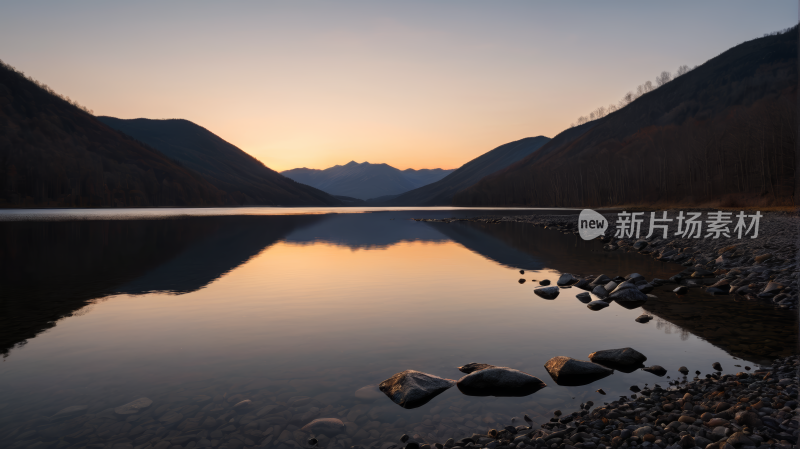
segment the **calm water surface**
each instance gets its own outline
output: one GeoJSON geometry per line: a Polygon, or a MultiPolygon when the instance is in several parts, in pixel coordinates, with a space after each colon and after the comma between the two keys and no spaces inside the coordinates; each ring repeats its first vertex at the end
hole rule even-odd
{"type": "MultiPolygon", "coordinates": [[[[562,355],[582,359],[597,350],[631,346],[647,355],[649,364],[663,365],[674,380],[680,365],[707,373],[718,360],[729,373],[796,352],[797,321],[792,313],[748,303],[693,294],[681,300],[662,290],[642,308],[628,310],[616,304],[594,313],[574,297],[583,290],[563,289],[555,301],[542,300],[532,292],[540,279],[555,282],[561,273],[623,275],[638,271],[647,278],[667,278],[684,268],[635,254],[602,251],[600,243],[522,224],[435,223],[417,222],[409,219],[542,213],[530,210],[394,210],[356,209],[344,214],[325,209],[244,209],[211,210],[47,211],[0,211],[0,352],[0,446],[27,441],[62,441],[77,429],[54,427],[49,417],[68,406],[85,405],[87,414],[99,414],[143,396],[155,401],[141,419],[165,409],[181,411],[185,419],[226,414],[237,401],[252,399],[254,408],[231,417],[257,413],[272,404],[277,406],[261,414],[275,427],[255,443],[272,447],[304,445],[308,435],[296,430],[314,418],[337,417],[349,424],[346,434],[318,436],[323,447],[349,447],[357,444],[376,447],[405,433],[431,443],[511,424],[511,418],[527,414],[541,424],[557,409],[571,411],[587,399],[599,404],[630,394],[629,386],[670,382],[645,372],[620,373],[584,386],[558,386],[542,367],[549,358],[562,355]],[[354,393],[409,368],[456,380],[463,375],[455,368],[471,361],[512,367],[542,378],[549,386],[532,395],[519,398],[468,397],[454,387],[419,409],[405,410],[381,394],[359,399],[354,393]],[[645,325],[633,320],[644,311],[657,317],[645,325]]],[[[78,448],[90,442],[112,445],[119,437],[90,435],[67,441],[78,448]]],[[[170,432],[197,433],[198,429],[181,423],[170,432]]]]}

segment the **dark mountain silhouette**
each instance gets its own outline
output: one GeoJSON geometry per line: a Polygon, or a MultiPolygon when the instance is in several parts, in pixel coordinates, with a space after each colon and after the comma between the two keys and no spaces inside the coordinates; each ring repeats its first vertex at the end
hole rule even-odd
{"type": "Polygon", "coordinates": [[[709,204],[714,201],[723,206],[754,205],[787,205],[793,203],[797,130],[797,80],[798,30],[794,29],[746,42],[727,51],[604,117],[563,132],[535,153],[456,194],[454,204],[466,206],[606,206],[632,204],[709,204]]]}
{"type": "Polygon", "coordinates": [[[105,126],[88,112],[67,99],[0,62],[0,207],[37,207],[46,206],[69,207],[146,206],[205,206],[235,204],[233,198],[195,173],[157,151],[105,126]]]}
{"type": "Polygon", "coordinates": [[[102,116],[96,118],[112,128],[122,132],[160,151],[172,159],[178,161],[184,166],[200,174],[216,187],[229,193],[241,205],[338,205],[339,201],[324,192],[289,179],[270,169],[253,157],[204,128],[190,121],[181,119],[155,120],[141,118],[127,120],[102,116]]]}
{"type": "Polygon", "coordinates": [[[405,193],[393,199],[387,201],[387,205],[398,206],[436,206],[452,204],[452,199],[455,193],[474,184],[485,176],[502,169],[528,156],[536,151],[551,139],[543,136],[526,138],[500,146],[468,162],[439,181],[405,193]]]}
{"type": "Polygon", "coordinates": [[[416,170],[412,169],[400,170],[385,164],[356,163],[352,161],[344,165],[338,165],[323,170],[304,168],[293,169],[281,172],[281,174],[296,181],[312,186],[336,196],[344,196],[364,200],[379,197],[399,194],[439,180],[454,170],[432,169],[424,169],[416,170]]]}

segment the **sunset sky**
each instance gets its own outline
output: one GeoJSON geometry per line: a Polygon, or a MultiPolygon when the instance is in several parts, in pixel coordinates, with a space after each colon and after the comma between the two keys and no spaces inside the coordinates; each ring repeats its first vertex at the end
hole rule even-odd
{"type": "Polygon", "coordinates": [[[132,2],[40,1],[6,2],[0,8],[0,59],[100,114],[123,118],[184,118],[201,125],[279,171],[297,167],[324,168],[349,161],[387,163],[398,168],[455,168],[503,143],[537,135],[552,137],[595,108],[618,102],[623,94],[665,70],[674,72],[680,64],[698,65],[739,43],[798,23],[797,0],[680,2],[598,1],[308,1],[206,1],[132,2]]]}

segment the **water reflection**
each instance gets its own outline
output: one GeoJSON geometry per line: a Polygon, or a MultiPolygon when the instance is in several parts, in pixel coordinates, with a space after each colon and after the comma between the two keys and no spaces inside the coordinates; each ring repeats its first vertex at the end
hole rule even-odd
{"type": "Polygon", "coordinates": [[[71,316],[85,307],[89,301],[117,294],[141,294],[153,292],[186,293],[201,289],[293,231],[325,219],[324,214],[262,217],[203,217],[156,220],[121,220],[0,222],[0,283],[3,287],[0,293],[0,352],[7,356],[11,347],[25,344],[26,340],[55,325],[58,320],[71,316]]]}
{"type": "Polygon", "coordinates": [[[404,410],[376,391],[376,384],[403,370],[413,369],[447,378],[458,378],[458,367],[470,362],[507,366],[547,380],[544,361],[560,355],[583,359],[596,350],[632,346],[671,372],[681,364],[708,372],[713,360],[730,366],[730,355],[756,362],[793,352],[797,323],[790,313],[722,298],[688,296],[678,300],[659,290],[660,301],[648,301],[643,309],[657,317],[650,325],[633,322],[638,313],[615,304],[594,313],[574,297],[581,289],[563,289],[554,302],[533,295],[534,279],[555,281],[561,272],[616,275],[637,271],[647,277],[668,277],[683,268],[631,253],[604,253],[596,242],[520,224],[438,223],[413,222],[410,217],[442,218],[470,212],[428,211],[361,214],[176,218],[157,220],[98,220],[74,222],[0,223],[0,286],[0,343],[5,351],[27,339],[31,343],[10,355],[0,369],[0,436],[13,434],[53,441],[70,434],[77,444],[106,443],[119,436],[102,426],[143,427],[131,443],[180,415],[168,430],[170,438],[207,437],[234,418],[235,434],[261,445],[286,449],[306,441],[302,428],[314,418],[338,418],[347,424],[344,433],[318,436],[321,447],[379,446],[405,433],[432,443],[504,426],[524,412],[540,423],[548,420],[554,408],[571,409],[587,399],[598,403],[628,392],[628,386],[653,381],[654,375],[640,371],[613,374],[590,385],[565,387],[554,383],[526,397],[471,397],[452,387],[419,409],[404,410]],[[155,401],[147,411],[120,420],[112,409],[143,396],[155,401]],[[69,406],[87,406],[75,420],[44,424],[42,420],[69,406]],[[112,297],[87,314],[85,304],[112,297]],[[243,400],[251,401],[249,410],[231,408],[243,400]],[[94,433],[77,435],[87,425],[94,433]],[[608,398],[594,393],[601,386],[608,398]]]}

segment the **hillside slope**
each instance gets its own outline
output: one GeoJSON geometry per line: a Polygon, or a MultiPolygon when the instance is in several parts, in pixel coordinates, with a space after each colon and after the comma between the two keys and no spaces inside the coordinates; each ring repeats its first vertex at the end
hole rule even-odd
{"type": "Polygon", "coordinates": [[[90,114],[6,65],[0,62],[0,169],[0,207],[94,207],[125,206],[205,206],[233,204],[232,198],[197,174],[175,162],[159,152],[107,127],[90,114]]]}
{"type": "Polygon", "coordinates": [[[167,120],[135,119],[126,120],[102,116],[97,119],[112,128],[122,132],[156,149],[190,169],[200,174],[219,189],[229,192],[239,205],[339,205],[339,201],[329,195],[314,188],[291,180],[270,169],[253,157],[204,128],[188,120],[176,119],[167,120]]]}
{"type": "Polygon", "coordinates": [[[386,164],[372,164],[365,162],[360,164],[352,161],[344,165],[338,165],[322,170],[317,169],[299,168],[285,171],[280,173],[294,180],[317,188],[333,195],[351,197],[363,200],[390,195],[397,195],[433,182],[437,181],[453,171],[440,169],[400,170],[386,164]]]}
{"type": "Polygon", "coordinates": [[[535,152],[549,141],[549,137],[539,136],[519,140],[502,145],[468,162],[442,179],[436,182],[405,193],[389,201],[388,204],[394,206],[429,206],[450,205],[455,193],[470,186],[489,174],[502,169],[514,163],[535,152]]]}
{"type": "Polygon", "coordinates": [[[691,71],[646,94],[612,114],[561,133],[536,153],[484,179],[456,195],[455,204],[466,206],[605,206],[631,204],[668,204],[777,205],[792,204],[797,136],[797,31],[796,27],[788,31],[745,42],[723,53],[691,71]]]}

